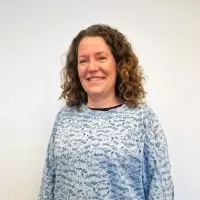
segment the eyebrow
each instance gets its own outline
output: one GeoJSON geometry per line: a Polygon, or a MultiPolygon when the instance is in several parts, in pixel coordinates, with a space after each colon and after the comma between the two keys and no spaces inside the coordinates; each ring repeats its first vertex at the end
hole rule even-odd
{"type": "MultiPolygon", "coordinates": [[[[98,55],[96,56],[103,54],[104,54],[108,56],[108,54],[107,53],[103,51],[98,51],[100,52],[96,52],[95,55],[98,55]]],[[[78,56],[79,58],[82,57],[87,57],[89,55],[85,54],[80,55],[78,56]]]]}

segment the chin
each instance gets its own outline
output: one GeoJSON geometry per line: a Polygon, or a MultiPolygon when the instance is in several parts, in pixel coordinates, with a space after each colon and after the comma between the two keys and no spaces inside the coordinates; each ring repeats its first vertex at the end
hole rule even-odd
{"type": "Polygon", "coordinates": [[[87,92],[88,96],[92,96],[90,97],[94,96],[98,96],[103,94],[103,91],[89,91],[87,92]]]}

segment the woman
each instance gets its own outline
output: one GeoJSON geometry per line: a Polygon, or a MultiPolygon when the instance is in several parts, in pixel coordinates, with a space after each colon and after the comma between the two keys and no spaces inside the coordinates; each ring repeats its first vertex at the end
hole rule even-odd
{"type": "Polygon", "coordinates": [[[66,64],[63,70],[63,81],[61,98],[65,99],[67,105],[58,113],[50,140],[47,155],[39,198],[41,200],[80,200],[99,199],[103,200],[107,199],[128,200],[170,200],[174,199],[173,185],[170,173],[170,165],[167,148],[167,143],[162,129],[154,112],[143,102],[145,93],[142,82],[143,78],[141,69],[138,64],[138,60],[125,36],[117,30],[106,25],[93,25],[84,30],[80,31],[73,40],[68,52],[67,57],[66,64]]]}

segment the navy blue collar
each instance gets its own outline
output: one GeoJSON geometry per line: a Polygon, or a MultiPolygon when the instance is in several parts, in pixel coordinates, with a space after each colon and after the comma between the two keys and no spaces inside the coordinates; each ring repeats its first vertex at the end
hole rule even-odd
{"type": "Polygon", "coordinates": [[[120,104],[112,107],[104,108],[92,108],[88,107],[89,109],[102,111],[106,111],[116,108],[120,107],[124,104],[120,104]]]}

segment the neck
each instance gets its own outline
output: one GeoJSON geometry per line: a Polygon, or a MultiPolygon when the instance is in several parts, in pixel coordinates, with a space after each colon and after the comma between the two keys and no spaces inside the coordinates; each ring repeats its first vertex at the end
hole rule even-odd
{"type": "Polygon", "coordinates": [[[122,103],[123,102],[120,102],[118,98],[115,96],[113,97],[111,97],[102,99],[96,98],[96,99],[89,97],[88,98],[88,102],[87,106],[91,108],[104,108],[113,107],[118,105],[122,103]]]}

